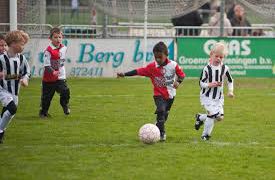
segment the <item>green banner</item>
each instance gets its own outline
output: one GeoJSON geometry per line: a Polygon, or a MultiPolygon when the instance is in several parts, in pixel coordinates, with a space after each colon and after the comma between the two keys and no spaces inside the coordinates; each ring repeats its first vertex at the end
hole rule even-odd
{"type": "Polygon", "coordinates": [[[230,67],[232,75],[236,77],[237,76],[248,77],[275,77],[275,38],[209,38],[195,38],[187,37],[185,38],[177,38],[177,49],[178,47],[177,58],[178,64],[183,68],[188,77],[199,77],[201,72],[203,68],[209,61],[209,57],[210,51],[213,45],[217,42],[222,41],[226,43],[228,47],[228,56],[224,59],[224,63],[230,67]]]}

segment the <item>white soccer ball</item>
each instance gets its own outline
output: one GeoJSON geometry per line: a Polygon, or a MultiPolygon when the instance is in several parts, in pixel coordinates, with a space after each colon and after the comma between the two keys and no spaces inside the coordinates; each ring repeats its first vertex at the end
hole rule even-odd
{"type": "Polygon", "coordinates": [[[152,124],[146,124],[142,126],[139,130],[139,138],[143,143],[148,144],[152,144],[159,141],[160,139],[160,133],[159,129],[156,125],[152,124]]]}

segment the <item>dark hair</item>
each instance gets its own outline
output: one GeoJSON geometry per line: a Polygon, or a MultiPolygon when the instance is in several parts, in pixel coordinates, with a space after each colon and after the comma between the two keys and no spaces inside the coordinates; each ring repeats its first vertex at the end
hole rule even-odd
{"type": "Polygon", "coordinates": [[[51,39],[54,33],[60,34],[58,33],[62,33],[63,32],[59,29],[61,28],[55,27],[51,29],[50,32],[50,37],[51,39]]]}
{"type": "Polygon", "coordinates": [[[168,49],[164,42],[160,42],[156,44],[153,49],[153,53],[158,53],[156,52],[164,53],[167,57],[168,55],[168,49]]]}
{"type": "Polygon", "coordinates": [[[0,34],[0,40],[5,40],[5,36],[2,34],[0,34]]]}

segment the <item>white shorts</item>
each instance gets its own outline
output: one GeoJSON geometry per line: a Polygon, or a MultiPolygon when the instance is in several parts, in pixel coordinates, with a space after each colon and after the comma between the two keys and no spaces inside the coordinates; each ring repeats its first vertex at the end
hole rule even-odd
{"type": "Polygon", "coordinates": [[[214,100],[207,98],[201,98],[201,104],[207,112],[208,115],[213,115],[218,114],[219,116],[224,114],[223,104],[223,100],[214,100]]]}
{"type": "Polygon", "coordinates": [[[14,102],[16,105],[17,107],[18,103],[18,96],[12,94],[6,90],[2,88],[0,88],[0,101],[3,107],[6,107],[11,101],[15,101],[14,102]]]}

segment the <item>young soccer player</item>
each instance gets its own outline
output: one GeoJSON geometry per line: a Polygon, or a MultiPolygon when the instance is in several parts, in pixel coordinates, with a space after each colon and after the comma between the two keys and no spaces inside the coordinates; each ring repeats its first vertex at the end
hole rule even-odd
{"type": "Polygon", "coordinates": [[[5,36],[0,34],[0,55],[4,53],[6,50],[7,52],[7,44],[5,40],[5,36]]]}
{"type": "Polygon", "coordinates": [[[60,94],[60,105],[62,106],[65,116],[70,114],[69,102],[70,96],[70,90],[66,82],[66,76],[64,62],[65,64],[65,56],[67,48],[62,43],[63,36],[61,30],[58,28],[53,28],[50,32],[50,36],[49,38],[51,41],[50,45],[47,48],[44,53],[44,71],[42,83],[41,107],[39,114],[40,118],[46,118],[51,116],[48,113],[51,101],[55,93],[56,92],[60,94]]]}
{"type": "Polygon", "coordinates": [[[160,131],[160,140],[165,142],[166,138],[165,127],[165,122],[167,121],[168,115],[174,100],[176,94],[176,90],[181,82],[182,82],[185,76],[184,72],[181,69],[175,61],[172,61],[167,58],[168,54],[168,50],[166,45],[161,41],[154,46],[153,50],[155,61],[149,64],[145,67],[140,68],[124,73],[117,73],[118,77],[130,76],[134,76],[136,75],[149,77],[154,87],[154,95],[153,97],[155,102],[156,108],[155,114],[157,114],[156,121],[157,119],[156,125],[160,131]]]}
{"type": "Polygon", "coordinates": [[[30,77],[30,69],[27,61],[25,57],[21,54],[24,48],[24,45],[28,42],[29,36],[25,32],[21,31],[12,31],[6,34],[5,40],[9,48],[0,56],[0,100],[3,106],[3,108],[0,120],[0,143],[3,143],[4,134],[7,127],[9,123],[16,113],[18,104],[18,97],[19,93],[20,85],[24,86],[28,86],[28,80],[30,77]]]}
{"type": "Polygon", "coordinates": [[[196,114],[195,118],[196,120],[195,125],[195,129],[198,130],[204,123],[204,129],[201,137],[203,141],[204,140],[209,140],[211,136],[211,133],[213,129],[215,120],[220,121],[224,118],[224,111],[223,106],[224,104],[223,85],[225,77],[227,78],[228,82],[228,97],[234,97],[233,88],[233,80],[229,70],[229,67],[223,64],[222,60],[223,60],[226,54],[226,46],[222,43],[216,43],[212,49],[210,53],[210,59],[209,64],[204,67],[200,79],[200,85],[201,89],[200,94],[200,100],[201,104],[204,108],[208,114],[196,114]]]}

